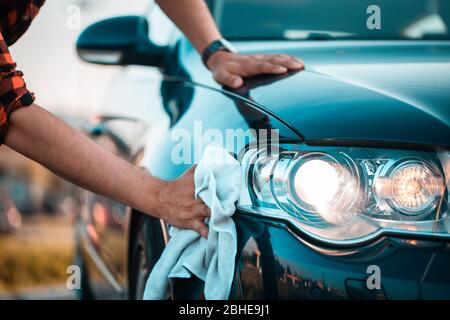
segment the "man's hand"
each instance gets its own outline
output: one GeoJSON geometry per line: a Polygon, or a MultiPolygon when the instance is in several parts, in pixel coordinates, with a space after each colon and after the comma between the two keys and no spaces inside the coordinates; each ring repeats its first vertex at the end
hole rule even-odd
{"type": "Polygon", "coordinates": [[[251,55],[244,55],[223,51],[219,51],[210,57],[207,63],[208,68],[213,72],[214,79],[219,83],[234,89],[241,87],[244,83],[243,78],[253,76],[264,74],[281,74],[286,73],[289,71],[304,69],[304,63],[296,58],[283,54],[273,54],[265,55],[261,54],[251,55]]]}
{"type": "MultiPolygon", "coordinates": [[[[303,62],[288,55],[279,54],[269,55],[243,55],[223,51],[219,51],[212,55],[207,62],[208,67],[212,70],[215,80],[219,83],[234,89],[241,87],[244,83],[243,78],[263,74],[282,74],[292,70],[300,70],[304,68],[303,62]]],[[[204,0],[156,0],[160,7],[187,37],[200,54],[212,41],[223,38],[216,25],[204,0]]]]}
{"type": "Polygon", "coordinates": [[[193,229],[206,239],[208,235],[208,228],[204,222],[205,218],[210,216],[210,209],[199,199],[195,199],[195,193],[194,178],[195,166],[189,170],[180,178],[178,180],[165,182],[159,193],[160,205],[158,209],[161,218],[168,223],[178,228],[187,229],[193,229]]]}

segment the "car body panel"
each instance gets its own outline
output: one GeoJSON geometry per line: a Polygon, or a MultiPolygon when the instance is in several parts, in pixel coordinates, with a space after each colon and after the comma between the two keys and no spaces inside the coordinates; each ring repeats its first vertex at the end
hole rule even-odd
{"type": "MultiPolygon", "coordinates": [[[[96,297],[107,298],[126,298],[128,267],[127,259],[128,253],[128,238],[130,215],[129,207],[102,196],[84,190],[82,196],[82,205],[81,218],[77,226],[81,254],[84,258],[85,267],[89,275],[90,289],[96,297]]],[[[117,156],[129,162],[133,162],[133,137],[140,136],[147,126],[143,124],[139,125],[135,120],[115,118],[104,118],[90,130],[94,141],[117,156]]]]}
{"type": "MultiPolygon", "coordinates": [[[[220,145],[231,153],[236,155],[248,144],[256,141],[258,130],[263,129],[273,129],[279,132],[280,139],[284,139],[301,141],[299,137],[281,122],[260,110],[255,109],[244,100],[237,99],[227,94],[199,86],[193,86],[189,83],[180,82],[172,84],[181,88],[174,91],[181,92],[187,89],[191,90],[190,103],[187,110],[175,125],[166,134],[159,138],[159,142],[156,147],[144,156],[141,165],[160,178],[170,180],[177,178],[189,168],[200,160],[203,150],[210,142],[220,145]],[[225,139],[231,135],[236,133],[236,139],[225,139]]],[[[148,141],[152,146],[154,141],[148,141]]]]}

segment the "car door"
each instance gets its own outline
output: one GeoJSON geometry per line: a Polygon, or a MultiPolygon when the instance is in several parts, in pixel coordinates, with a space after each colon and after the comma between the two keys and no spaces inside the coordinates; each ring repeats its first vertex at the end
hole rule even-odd
{"type": "MultiPolygon", "coordinates": [[[[147,139],[154,137],[155,133],[169,126],[169,118],[165,112],[160,98],[161,76],[159,70],[150,67],[136,66],[131,66],[123,69],[112,83],[105,94],[105,98],[99,111],[94,123],[89,131],[91,138],[100,145],[124,160],[134,164],[138,164],[143,153],[144,146],[148,144],[147,139]]],[[[94,295],[100,297],[126,297],[127,285],[128,224],[131,210],[122,204],[91,192],[84,191],[82,216],[89,242],[91,259],[96,265],[87,266],[94,295]]],[[[147,12],[150,25],[155,24],[155,29],[151,28],[149,33],[150,41],[160,44],[168,43],[170,36],[174,29],[172,24],[168,22],[158,7],[154,6],[147,12]]]]}
{"type": "MultiPolygon", "coordinates": [[[[84,190],[83,198],[83,214],[91,249],[91,257],[95,255],[96,266],[90,270],[92,289],[98,297],[114,297],[125,293],[127,249],[127,240],[128,208],[124,205],[102,196],[84,190]]],[[[90,133],[94,141],[117,156],[129,162],[133,162],[133,144],[147,129],[146,125],[135,120],[118,118],[105,118],[92,128],[90,133]]]]}

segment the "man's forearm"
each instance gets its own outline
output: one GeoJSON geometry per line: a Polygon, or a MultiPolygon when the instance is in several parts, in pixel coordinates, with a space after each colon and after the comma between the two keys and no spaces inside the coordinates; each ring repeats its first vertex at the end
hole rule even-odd
{"type": "Polygon", "coordinates": [[[38,106],[32,106],[14,112],[11,117],[11,125],[5,143],[11,148],[40,163],[58,175],[82,187],[148,213],[157,206],[157,197],[153,197],[149,194],[158,190],[162,181],[150,176],[142,170],[117,157],[113,154],[95,143],[79,132],[71,128],[62,121],[38,106]]]}
{"type": "Polygon", "coordinates": [[[222,37],[216,25],[204,0],[156,0],[157,3],[166,14],[180,29],[187,37],[198,51],[201,52],[213,41],[222,37]]]}
{"type": "Polygon", "coordinates": [[[194,173],[194,167],[189,170],[181,177],[174,181],[164,181],[154,177],[143,170],[126,162],[95,143],[79,132],[71,128],[62,121],[40,107],[35,105],[14,111],[10,119],[10,127],[4,143],[16,151],[38,162],[58,175],[79,186],[127,205],[142,212],[164,220],[170,224],[180,228],[187,228],[195,230],[207,238],[208,228],[202,221],[210,214],[209,210],[201,200],[195,198],[194,173]]]}

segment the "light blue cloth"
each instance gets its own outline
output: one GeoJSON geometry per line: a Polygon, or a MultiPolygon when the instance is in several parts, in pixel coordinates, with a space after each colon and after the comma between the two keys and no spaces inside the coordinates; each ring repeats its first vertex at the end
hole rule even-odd
{"type": "Polygon", "coordinates": [[[223,149],[211,146],[206,148],[202,158],[195,171],[195,191],[197,196],[201,198],[211,210],[211,217],[209,221],[209,234],[208,239],[204,239],[196,231],[171,228],[170,232],[171,238],[161,257],[152,271],[147,282],[144,294],[144,300],[157,300],[169,298],[170,279],[177,278],[190,278],[193,274],[205,282],[205,298],[209,300],[223,300],[228,298],[230,292],[234,274],[236,252],[237,248],[237,237],[235,225],[232,216],[235,211],[235,204],[239,198],[241,187],[241,171],[239,162],[223,149]]]}

